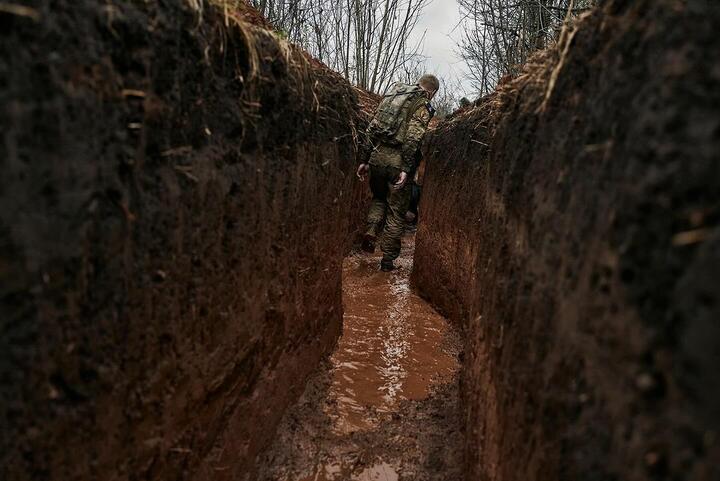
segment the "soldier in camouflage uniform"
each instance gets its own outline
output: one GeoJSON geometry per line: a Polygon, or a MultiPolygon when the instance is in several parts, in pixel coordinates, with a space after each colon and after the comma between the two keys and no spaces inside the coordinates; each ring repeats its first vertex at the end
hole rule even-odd
{"type": "MultiPolygon", "coordinates": [[[[383,253],[381,268],[384,272],[394,269],[393,262],[400,254],[401,240],[405,225],[405,215],[409,207],[411,192],[409,181],[413,176],[416,168],[415,161],[422,140],[434,112],[429,102],[433,97],[439,88],[439,81],[434,75],[423,75],[415,86],[405,86],[398,84],[385,97],[368,129],[367,135],[371,152],[368,163],[363,163],[358,167],[357,174],[362,180],[366,173],[370,172],[370,186],[373,196],[367,219],[367,228],[363,241],[363,249],[369,252],[374,252],[376,239],[384,222],[380,247],[383,253]],[[397,126],[384,129],[376,127],[382,123],[383,110],[390,117],[395,116],[397,126]],[[394,111],[386,106],[396,98],[402,99],[394,106],[394,111]],[[380,122],[376,121],[380,117],[380,122]]],[[[386,121],[387,125],[393,121],[386,121]]]]}

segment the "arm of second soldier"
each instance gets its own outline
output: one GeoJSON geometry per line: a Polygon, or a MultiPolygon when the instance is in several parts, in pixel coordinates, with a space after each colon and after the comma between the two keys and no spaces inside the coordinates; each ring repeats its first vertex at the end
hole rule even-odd
{"type": "Polygon", "coordinates": [[[410,173],[415,170],[415,157],[417,152],[421,145],[422,140],[427,129],[431,115],[424,103],[411,116],[402,150],[403,171],[410,173]]]}

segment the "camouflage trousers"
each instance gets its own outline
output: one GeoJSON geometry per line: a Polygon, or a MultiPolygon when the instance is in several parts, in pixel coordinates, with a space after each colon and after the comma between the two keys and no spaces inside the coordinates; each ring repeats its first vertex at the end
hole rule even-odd
{"type": "Polygon", "coordinates": [[[399,256],[401,248],[401,240],[405,227],[405,215],[409,206],[411,194],[409,179],[402,189],[396,190],[391,187],[397,179],[401,171],[399,167],[382,163],[374,163],[371,158],[370,167],[370,186],[373,196],[367,219],[367,234],[377,236],[382,228],[382,235],[380,245],[385,260],[394,260],[399,256]]]}

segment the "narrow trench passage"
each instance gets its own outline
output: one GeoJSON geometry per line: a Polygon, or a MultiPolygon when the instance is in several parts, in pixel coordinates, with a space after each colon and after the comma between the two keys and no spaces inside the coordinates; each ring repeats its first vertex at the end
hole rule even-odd
{"type": "Polygon", "coordinates": [[[460,478],[461,437],[457,410],[458,338],[449,323],[411,290],[409,282],[414,248],[414,235],[406,235],[403,241],[403,252],[393,273],[378,272],[379,255],[353,254],[345,260],[343,271],[344,330],[334,354],[311,379],[301,399],[285,416],[274,446],[262,457],[260,480],[311,481],[440,480],[460,478]]]}

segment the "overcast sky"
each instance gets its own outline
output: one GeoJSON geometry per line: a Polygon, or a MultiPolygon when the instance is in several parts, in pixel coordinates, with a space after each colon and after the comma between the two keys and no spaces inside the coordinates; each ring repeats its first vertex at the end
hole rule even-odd
{"type": "MultiPolygon", "coordinates": [[[[431,0],[419,21],[416,29],[413,33],[412,40],[417,41],[425,34],[423,53],[428,59],[428,69],[432,69],[438,76],[446,79],[455,78],[462,80],[465,73],[463,62],[456,54],[456,42],[461,36],[461,29],[457,26],[460,20],[460,14],[456,0],[431,0]]],[[[472,90],[468,81],[464,80],[462,85],[463,95],[470,94],[472,90]]]]}

